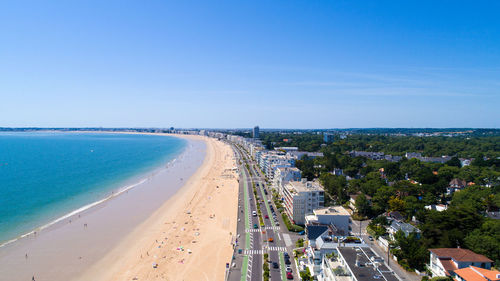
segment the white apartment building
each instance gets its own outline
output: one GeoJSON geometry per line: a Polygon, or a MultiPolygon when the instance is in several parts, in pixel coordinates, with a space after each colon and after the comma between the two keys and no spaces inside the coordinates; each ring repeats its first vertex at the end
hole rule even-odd
{"type": "Polygon", "coordinates": [[[330,225],[335,228],[336,233],[342,235],[348,235],[351,228],[350,223],[350,215],[344,207],[340,206],[334,206],[318,209],[313,210],[313,214],[309,215],[306,215],[306,224],[311,224],[330,225]]]}
{"type": "Polygon", "coordinates": [[[300,181],[301,177],[301,172],[298,168],[294,167],[277,167],[275,170],[273,178],[273,185],[278,191],[281,196],[283,196],[283,188],[285,184],[291,181],[300,181]]]}
{"type": "Polygon", "coordinates": [[[305,215],[312,214],[314,209],[319,209],[324,207],[324,189],[318,181],[307,181],[305,178],[300,181],[291,181],[284,186],[283,191],[284,202],[285,210],[288,216],[295,224],[304,225],[305,223],[305,215]]]}

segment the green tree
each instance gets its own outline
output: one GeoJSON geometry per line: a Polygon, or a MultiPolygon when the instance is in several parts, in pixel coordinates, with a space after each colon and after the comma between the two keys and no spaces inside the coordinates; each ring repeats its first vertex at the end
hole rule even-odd
{"type": "Polygon", "coordinates": [[[459,157],[452,157],[450,160],[445,163],[446,165],[450,166],[459,167],[459,168],[461,167],[461,163],[459,159],[457,158],[459,157]]]}
{"type": "Polygon", "coordinates": [[[424,244],[420,240],[419,236],[416,232],[410,233],[407,237],[400,229],[395,235],[395,243],[396,249],[392,252],[398,257],[398,261],[402,264],[407,264],[411,269],[415,269],[422,270],[424,269],[429,257],[428,251],[424,244]]]}
{"type": "Polygon", "coordinates": [[[365,194],[362,193],[358,195],[355,201],[355,206],[358,213],[359,214],[363,216],[367,217],[371,216],[371,206],[369,201],[366,197],[365,194]]]}
{"type": "Polygon", "coordinates": [[[500,221],[498,220],[488,219],[482,224],[481,228],[473,231],[465,238],[465,246],[475,252],[486,256],[495,261],[495,264],[500,264],[500,221]]]}

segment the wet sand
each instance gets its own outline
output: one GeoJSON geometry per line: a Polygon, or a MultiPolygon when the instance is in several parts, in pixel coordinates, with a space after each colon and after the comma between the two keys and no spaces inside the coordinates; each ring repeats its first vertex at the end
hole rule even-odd
{"type": "MultiPolygon", "coordinates": [[[[142,248],[146,245],[137,246],[143,238],[155,232],[160,227],[152,222],[166,213],[184,212],[178,202],[185,200],[190,193],[203,187],[200,181],[205,181],[207,174],[199,174],[212,168],[208,167],[216,162],[208,160],[216,153],[216,141],[200,137],[189,137],[188,149],[167,169],[161,170],[150,176],[146,182],[102,204],[76,215],[41,232],[0,248],[0,280],[31,280],[33,275],[37,281],[50,280],[117,280],[113,277],[106,279],[117,266],[118,259],[114,258],[112,263],[108,258],[119,251],[121,258],[125,258],[132,248],[142,248]],[[105,268],[100,267],[105,262],[105,268]]],[[[232,228],[231,223],[224,222],[220,227],[224,229],[232,228]]],[[[138,267],[144,260],[140,259],[133,267],[138,267]]],[[[236,206],[233,214],[236,216],[236,206]]],[[[198,256],[193,252],[192,257],[198,256]]]]}
{"type": "Polygon", "coordinates": [[[235,166],[232,149],[228,145],[212,139],[207,139],[207,154],[203,166],[196,172],[176,195],[159,209],[147,220],[139,226],[116,247],[103,258],[75,280],[224,280],[225,264],[230,261],[233,252],[231,243],[235,236],[237,216],[238,184],[235,173],[229,170],[235,166]]]}

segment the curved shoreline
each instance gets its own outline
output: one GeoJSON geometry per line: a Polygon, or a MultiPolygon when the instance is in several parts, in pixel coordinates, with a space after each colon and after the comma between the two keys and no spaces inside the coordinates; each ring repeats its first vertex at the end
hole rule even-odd
{"type": "MultiPolygon", "coordinates": [[[[59,217],[33,229],[26,233],[17,236],[11,239],[4,241],[0,241],[0,251],[3,247],[16,242],[31,235],[35,235],[40,232],[49,228],[65,220],[89,210],[102,204],[148,181],[153,176],[165,169],[168,169],[170,165],[174,164],[189,148],[189,141],[184,148],[172,159],[167,162],[160,165],[145,173],[140,176],[131,176],[129,179],[138,178],[138,181],[111,190],[111,194],[109,195],[66,213],[59,217]]],[[[80,132],[84,134],[88,132],[80,132]]]]}
{"type": "Polygon", "coordinates": [[[145,220],[126,236],[101,259],[84,272],[78,274],[72,281],[145,280],[223,280],[225,275],[226,263],[231,261],[233,250],[232,243],[236,237],[236,228],[238,211],[238,175],[234,170],[235,166],[234,153],[231,147],[224,143],[213,139],[204,138],[207,144],[207,154],[203,163],[198,169],[178,191],[149,217],[145,220]]]}
{"type": "Polygon", "coordinates": [[[121,192],[107,197],[91,204],[91,207],[85,206],[65,215],[43,231],[34,235],[29,235],[14,243],[7,244],[0,249],[0,276],[6,276],[11,280],[30,280],[33,274],[37,280],[69,280],[77,274],[88,268],[114,247],[118,242],[159,208],[166,201],[177,193],[184,186],[183,178],[188,178],[197,171],[205,158],[204,141],[196,140],[188,140],[186,148],[166,164],[162,163],[161,168],[149,172],[138,182],[121,187],[121,192]],[[73,222],[63,223],[69,217],[73,222]]]}

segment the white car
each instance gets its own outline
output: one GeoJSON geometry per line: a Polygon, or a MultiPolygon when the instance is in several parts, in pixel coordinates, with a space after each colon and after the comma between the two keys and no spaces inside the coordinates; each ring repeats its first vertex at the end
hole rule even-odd
{"type": "Polygon", "coordinates": [[[257,212],[255,211],[253,211],[252,214],[255,218],[257,216],[257,212]]]}

